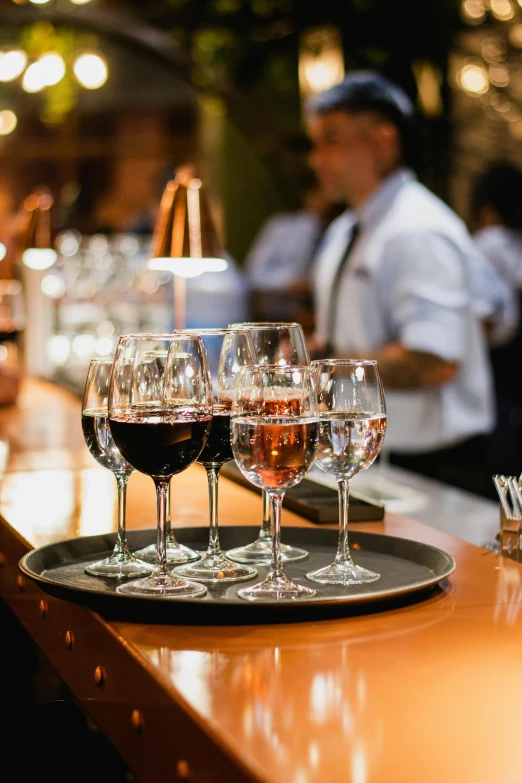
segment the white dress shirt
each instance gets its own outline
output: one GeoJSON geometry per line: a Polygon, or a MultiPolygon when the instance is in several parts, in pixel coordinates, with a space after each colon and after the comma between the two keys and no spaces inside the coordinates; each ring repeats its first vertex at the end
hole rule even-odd
{"type": "MultiPolygon", "coordinates": [[[[454,445],[474,435],[490,432],[495,424],[491,372],[485,339],[476,309],[482,277],[474,267],[476,249],[464,224],[448,206],[417,181],[413,173],[404,169],[392,174],[360,209],[345,212],[330,225],[320,246],[313,273],[316,314],[316,338],[323,340],[327,337],[328,314],[332,303],[332,284],[355,220],[359,225],[359,234],[337,287],[338,302],[333,337],[333,350],[337,353],[372,351],[393,342],[399,342],[408,349],[431,353],[451,362],[458,362],[459,368],[454,378],[447,384],[408,390],[385,389],[388,423],[386,447],[397,452],[420,453],[454,445]]],[[[493,307],[494,296],[490,296],[482,308],[493,307]]]]}

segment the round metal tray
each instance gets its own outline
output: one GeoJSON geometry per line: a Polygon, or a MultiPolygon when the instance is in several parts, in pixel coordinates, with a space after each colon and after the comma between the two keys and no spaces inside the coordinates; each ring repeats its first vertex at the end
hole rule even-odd
{"type": "MultiPolygon", "coordinates": [[[[205,624],[268,623],[313,620],[379,611],[391,606],[425,599],[436,590],[444,589],[442,583],[455,569],[455,561],[449,554],[435,547],[404,538],[350,530],[350,545],[355,562],[380,574],[381,578],[375,583],[346,587],[313,583],[306,579],[306,573],[331,563],[335,555],[338,538],[338,530],[304,527],[288,527],[283,530],[283,542],[304,548],[310,553],[307,559],[285,565],[285,572],[290,578],[317,589],[314,597],[298,601],[284,601],[248,602],[238,597],[238,590],[265,577],[268,567],[257,565],[258,576],[247,582],[208,586],[208,594],[201,598],[131,596],[115,593],[119,581],[89,576],[84,571],[86,564],[111,554],[116,538],[116,533],[75,538],[34,549],[21,558],[19,566],[24,575],[38,584],[41,589],[56,597],[90,607],[106,618],[148,623],[205,624]]],[[[259,528],[252,526],[223,526],[220,530],[220,540],[223,551],[249,543],[257,536],[259,528]]],[[[208,527],[176,528],[176,536],[179,542],[201,551],[207,550],[208,527]]],[[[155,542],[155,530],[129,531],[129,544],[133,551],[155,542]]]]}

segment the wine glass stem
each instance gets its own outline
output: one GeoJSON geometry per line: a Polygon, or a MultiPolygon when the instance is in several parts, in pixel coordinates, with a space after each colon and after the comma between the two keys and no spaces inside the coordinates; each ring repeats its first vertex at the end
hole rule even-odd
{"type": "Polygon", "coordinates": [[[130,554],[127,543],[126,526],[126,496],[127,484],[131,473],[123,473],[119,472],[114,474],[116,479],[117,485],[117,538],[114,550],[112,555],[130,554]]]}
{"type": "Polygon", "coordinates": [[[155,566],[155,576],[170,576],[170,571],[167,565],[166,547],[167,525],[167,500],[169,483],[169,479],[154,479],[156,489],[157,511],[157,550],[155,566]]]}
{"type": "Polygon", "coordinates": [[[207,557],[218,557],[222,555],[219,540],[218,517],[218,493],[219,467],[206,467],[208,483],[209,501],[209,514],[210,518],[209,541],[207,552],[207,557]]]}
{"type": "Polygon", "coordinates": [[[171,530],[171,484],[169,480],[167,496],[166,509],[166,520],[165,524],[166,530],[166,539],[168,540],[171,530]]]}
{"type": "Polygon", "coordinates": [[[338,547],[337,553],[335,559],[335,564],[343,564],[352,565],[353,563],[349,550],[348,537],[348,521],[349,499],[349,480],[343,479],[338,481],[339,515],[340,529],[338,547]]]}
{"type": "Polygon", "coordinates": [[[269,493],[272,531],[272,559],[267,579],[284,579],[283,566],[280,547],[281,525],[280,525],[283,495],[276,493],[269,493]]]}
{"type": "Polygon", "coordinates": [[[266,490],[262,490],[262,520],[261,529],[259,535],[259,539],[268,541],[272,540],[272,529],[270,509],[270,498],[269,494],[266,490]]]}

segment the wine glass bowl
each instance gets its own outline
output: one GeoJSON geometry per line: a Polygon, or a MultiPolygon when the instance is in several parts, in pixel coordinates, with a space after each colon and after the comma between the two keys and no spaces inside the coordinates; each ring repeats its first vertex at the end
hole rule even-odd
{"type": "Polygon", "coordinates": [[[368,468],[375,460],[382,446],[386,429],[386,412],[384,394],[377,363],[371,360],[345,360],[325,359],[312,362],[317,394],[319,425],[318,443],[315,464],[322,470],[333,475],[338,483],[340,528],[337,554],[333,562],[327,566],[307,574],[309,580],[325,584],[337,584],[346,585],[368,583],[378,580],[380,575],[353,563],[348,543],[349,480],[357,473],[368,468]]]}
{"type": "Polygon", "coordinates": [[[291,366],[260,366],[246,367],[240,372],[232,410],[231,428],[233,453],[241,471],[250,482],[268,493],[273,524],[271,562],[265,580],[251,587],[243,588],[237,593],[243,599],[253,601],[274,599],[279,600],[295,600],[312,597],[316,591],[292,581],[284,574],[280,543],[280,519],[284,492],[302,480],[314,462],[318,430],[314,383],[309,367],[291,366]]]}
{"type": "Polygon", "coordinates": [[[245,329],[228,329],[211,328],[189,330],[200,337],[206,352],[212,386],[213,405],[211,426],[206,443],[196,461],[206,469],[209,495],[209,541],[207,551],[199,561],[176,568],[175,573],[184,578],[215,584],[241,581],[253,578],[257,575],[257,570],[251,566],[240,564],[231,560],[222,552],[219,541],[218,512],[218,486],[219,472],[223,464],[234,459],[231,443],[230,430],[230,419],[232,400],[238,374],[241,368],[255,363],[255,355],[249,332],[245,329]]]}
{"type": "Polygon", "coordinates": [[[167,498],[171,478],[194,463],[205,445],[210,428],[212,411],[212,399],[210,377],[204,348],[198,336],[180,332],[160,335],[141,334],[121,336],[118,343],[111,381],[109,399],[109,425],[115,442],[126,460],[138,471],[151,477],[155,485],[157,501],[157,554],[152,573],[147,577],[129,582],[117,588],[117,592],[133,595],[188,597],[205,595],[207,589],[202,585],[183,580],[173,574],[167,562],[166,543],[167,498]]]}
{"type": "MultiPolygon", "coordinates": [[[[310,360],[303,331],[301,325],[293,322],[245,322],[241,324],[230,324],[231,328],[243,327],[249,329],[256,356],[256,364],[282,366],[288,365],[299,366],[309,365],[310,360]]],[[[272,525],[270,517],[270,506],[267,492],[262,489],[262,520],[257,539],[248,545],[231,549],[226,552],[228,558],[237,562],[266,564],[270,563],[272,552],[272,525]]],[[[300,561],[309,555],[306,550],[281,543],[280,548],[282,560],[286,562],[300,561]]],[[[284,403],[284,393],[282,390],[278,400],[272,398],[275,407],[284,403]]]]}
{"type": "Polygon", "coordinates": [[[86,378],[82,402],[82,429],[85,442],[90,453],[100,465],[113,473],[117,481],[118,493],[118,530],[116,543],[112,552],[108,557],[86,566],[85,570],[89,575],[122,579],[138,577],[150,573],[152,567],[130,551],[127,540],[125,517],[127,483],[134,469],[124,458],[115,443],[110,430],[108,419],[108,399],[110,382],[113,365],[113,358],[102,357],[91,359],[86,378]]]}

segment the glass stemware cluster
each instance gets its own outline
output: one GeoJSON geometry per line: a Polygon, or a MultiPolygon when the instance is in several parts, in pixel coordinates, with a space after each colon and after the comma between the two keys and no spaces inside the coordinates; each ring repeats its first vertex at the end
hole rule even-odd
{"type": "Polygon", "coordinates": [[[82,410],[82,424],[86,442],[94,457],[115,474],[118,485],[118,534],[114,552],[106,559],[86,566],[87,574],[120,578],[117,593],[163,597],[204,597],[208,586],[254,579],[258,573],[256,566],[267,566],[266,576],[251,586],[242,587],[237,594],[247,601],[310,599],[317,590],[289,579],[283,565],[308,557],[308,551],[281,542],[281,511],[285,492],[302,480],[314,463],[337,479],[339,496],[339,538],[334,562],[306,574],[306,579],[317,584],[349,585],[379,580],[379,575],[353,563],[348,543],[349,480],[358,472],[369,467],[377,457],[384,438],[386,423],[384,395],[376,361],[327,359],[310,363],[302,330],[299,324],[243,323],[220,329],[189,329],[168,334],[125,335],[120,337],[114,359],[92,359],[86,382],[82,410]],[[258,537],[248,545],[223,552],[220,545],[218,521],[218,478],[222,465],[234,459],[245,477],[263,492],[263,517],[258,537]],[[197,462],[206,470],[209,496],[209,538],[206,552],[197,552],[178,543],[168,523],[171,478],[197,462]],[[128,479],[134,470],[150,476],[157,491],[156,543],[132,554],[128,547],[125,520],[125,495],[128,479]]]}

